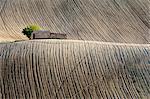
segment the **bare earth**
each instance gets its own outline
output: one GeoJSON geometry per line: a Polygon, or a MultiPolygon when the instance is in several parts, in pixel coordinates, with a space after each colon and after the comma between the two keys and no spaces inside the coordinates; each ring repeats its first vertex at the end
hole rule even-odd
{"type": "Polygon", "coordinates": [[[150,48],[149,41],[150,43],[149,30],[150,26],[149,19],[149,10],[150,0],[0,0],[0,74],[0,99],[68,99],[73,98],[78,99],[82,98],[89,99],[148,99],[150,98],[150,48]],[[55,39],[45,40],[28,40],[28,38],[21,34],[22,29],[29,24],[39,24],[43,29],[48,30],[54,33],[66,33],[69,40],[59,40],[55,39]],[[17,40],[22,40],[19,42],[13,42],[17,40]]]}

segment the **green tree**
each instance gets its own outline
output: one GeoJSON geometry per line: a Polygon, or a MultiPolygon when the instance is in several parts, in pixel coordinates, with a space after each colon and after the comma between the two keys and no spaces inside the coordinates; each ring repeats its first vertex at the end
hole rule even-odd
{"type": "Polygon", "coordinates": [[[37,25],[31,25],[27,26],[27,27],[23,29],[22,33],[28,37],[30,40],[32,32],[35,31],[41,30],[41,27],[37,25]]]}
{"type": "Polygon", "coordinates": [[[41,27],[37,25],[30,25],[29,27],[34,31],[42,30],[41,29],[41,27]]]}

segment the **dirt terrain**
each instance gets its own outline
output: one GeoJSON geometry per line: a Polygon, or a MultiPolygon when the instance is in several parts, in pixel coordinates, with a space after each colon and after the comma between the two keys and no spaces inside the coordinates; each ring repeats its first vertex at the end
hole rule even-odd
{"type": "Polygon", "coordinates": [[[6,34],[5,38],[20,39],[25,39],[25,36],[21,35],[20,31],[21,32],[23,28],[30,24],[36,24],[40,25],[43,29],[48,30],[54,33],[56,32],[61,33],[67,33],[69,39],[81,40],[100,41],[108,42],[141,43],[148,43],[150,38],[148,32],[150,26],[149,15],[149,7],[150,3],[149,0],[52,0],[0,0],[0,30],[4,31],[4,34],[0,32],[0,37],[6,34]]]}
{"type": "Polygon", "coordinates": [[[80,99],[122,99],[150,99],[150,48],[149,41],[150,43],[149,31],[150,25],[149,10],[150,0],[0,0],[0,99],[73,99],[71,98],[80,99]],[[66,33],[68,38],[67,40],[50,39],[48,40],[30,40],[25,36],[21,34],[22,29],[29,24],[39,24],[44,30],[48,30],[55,34],[55,32],[62,33],[66,33]],[[14,41],[19,40],[21,41],[14,42],[14,41]]]}

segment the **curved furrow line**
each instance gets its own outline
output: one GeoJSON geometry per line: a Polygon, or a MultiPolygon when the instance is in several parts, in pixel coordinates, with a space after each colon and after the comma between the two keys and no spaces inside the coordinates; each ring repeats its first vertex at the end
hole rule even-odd
{"type": "MultiPolygon", "coordinates": [[[[58,32],[67,33],[69,39],[91,40],[94,41],[117,42],[132,43],[149,43],[149,35],[148,31],[149,27],[148,16],[148,4],[149,4],[148,0],[139,0],[134,3],[134,2],[128,0],[124,1],[110,0],[101,1],[95,0],[60,0],[54,1],[44,0],[25,0],[27,1],[19,0],[7,0],[6,5],[3,10],[1,15],[7,29],[9,30],[10,36],[15,39],[25,39],[25,37],[20,34],[21,30],[24,26],[22,25],[33,24],[38,24],[45,29],[47,29],[51,31],[52,32],[58,32]]],[[[2,25],[1,28],[3,29],[2,25]]],[[[0,1],[3,2],[5,1],[0,1]]]]}
{"type": "Polygon", "coordinates": [[[148,0],[139,0],[135,1],[127,0],[54,0],[56,1],[48,0],[0,0],[0,30],[0,42],[4,42],[0,45],[0,98],[15,98],[13,99],[22,98],[45,98],[95,98],[136,98],[150,98],[150,59],[149,30],[149,18],[148,13],[150,1],[148,0]],[[25,40],[28,38],[21,34],[22,29],[29,24],[38,24],[44,29],[49,30],[50,32],[67,33],[67,38],[73,40],[34,40],[19,42],[4,43],[5,42],[19,40],[25,40]]]}
{"type": "Polygon", "coordinates": [[[82,41],[54,40],[38,40],[36,41],[28,41],[8,44],[4,44],[0,45],[0,59],[2,59],[0,66],[1,68],[1,91],[2,97],[31,98],[71,98],[75,97],[94,98],[98,97],[105,98],[113,98],[111,97],[120,98],[145,98],[150,96],[149,64],[149,45],[135,44],[116,44],[93,42],[82,41]]]}

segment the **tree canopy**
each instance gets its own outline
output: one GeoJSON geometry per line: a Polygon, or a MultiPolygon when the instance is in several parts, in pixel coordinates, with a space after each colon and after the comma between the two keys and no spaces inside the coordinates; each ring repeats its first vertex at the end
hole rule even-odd
{"type": "Polygon", "coordinates": [[[27,26],[27,27],[23,29],[22,33],[28,37],[30,40],[32,32],[35,31],[41,30],[41,27],[37,25],[31,25],[27,26]]]}

